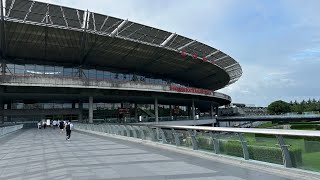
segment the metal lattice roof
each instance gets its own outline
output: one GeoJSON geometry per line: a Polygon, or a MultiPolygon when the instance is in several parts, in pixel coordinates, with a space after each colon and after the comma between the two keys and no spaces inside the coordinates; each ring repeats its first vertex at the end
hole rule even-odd
{"type": "MultiPolygon", "coordinates": [[[[201,60],[204,58],[216,66],[224,70],[229,76],[229,80],[225,85],[231,84],[237,81],[242,76],[242,69],[238,62],[228,55],[217,49],[189,38],[176,34],[141,24],[118,18],[91,12],[55,5],[35,1],[23,0],[7,0],[5,4],[5,15],[6,21],[11,22],[27,23],[31,24],[70,30],[81,32],[85,32],[97,35],[101,35],[136,42],[150,46],[167,50],[177,53],[183,51],[187,52],[186,55],[192,58],[192,55],[197,54],[196,58],[201,60]]],[[[66,44],[66,48],[75,47],[79,46],[79,41],[81,47],[81,40],[73,34],[67,37],[72,40],[63,39],[57,34],[51,34],[51,38],[55,38],[66,44]]],[[[111,44],[111,42],[101,42],[97,43],[99,40],[88,39],[94,42],[100,47],[105,47],[111,44]]],[[[117,47],[125,48],[123,44],[119,44],[113,46],[114,50],[117,47]]],[[[33,37],[28,37],[29,41],[33,37]]],[[[62,48],[60,53],[63,53],[62,48]]]]}

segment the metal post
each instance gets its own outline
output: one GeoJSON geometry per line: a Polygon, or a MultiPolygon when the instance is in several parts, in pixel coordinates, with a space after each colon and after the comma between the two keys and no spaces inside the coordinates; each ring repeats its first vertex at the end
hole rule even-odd
{"type": "Polygon", "coordinates": [[[173,135],[175,139],[176,146],[180,146],[181,143],[180,142],[179,136],[177,132],[172,128],[171,130],[173,135]]]}
{"type": "Polygon", "coordinates": [[[91,96],[89,96],[89,123],[93,123],[93,97],[91,96]]]}
{"type": "Polygon", "coordinates": [[[145,135],[143,129],[142,128],[138,126],[133,126],[139,131],[141,139],[144,140],[145,139],[145,135]]]}
{"type": "Polygon", "coordinates": [[[133,126],[128,126],[132,132],[134,138],[137,138],[138,137],[135,129],[133,126]]]}
{"type": "Polygon", "coordinates": [[[158,114],[158,99],[159,98],[155,97],[154,105],[155,115],[155,120],[157,125],[159,122],[159,121],[158,117],[159,119],[158,114]]]}
{"type": "Polygon", "coordinates": [[[198,150],[198,144],[196,140],[196,131],[188,130],[188,132],[191,138],[193,149],[194,150],[198,150]]]}
{"type": "Polygon", "coordinates": [[[249,154],[247,146],[247,143],[244,139],[242,135],[242,133],[237,133],[238,136],[240,140],[242,146],[243,152],[243,156],[245,160],[249,160],[249,154]]]}
{"type": "Polygon", "coordinates": [[[122,125],[122,126],[125,130],[126,132],[126,136],[129,137],[131,136],[130,133],[131,135],[130,131],[127,126],[122,125]]]}
{"type": "Polygon", "coordinates": [[[156,141],[155,135],[153,129],[150,127],[146,127],[150,135],[150,137],[152,141],[156,141]]]}
{"type": "Polygon", "coordinates": [[[160,128],[158,128],[160,132],[162,141],[162,143],[165,143],[163,144],[167,143],[167,142],[164,131],[160,128]]]}
{"type": "Polygon", "coordinates": [[[286,145],[284,140],[283,137],[284,136],[276,135],[278,142],[282,152],[283,163],[285,167],[290,168],[292,167],[292,163],[288,148],[288,145],[286,145]]]}
{"type": "Polygon", "coordinates": [[[196,126],[196,122],[195,113],[195,108],[194,99],[192,99],[192,115],[194,123],[193,125],[196,126]]]}
{"type": "MultiPolygon", "coordinates": [[[[155,97],[154,105],[155,117],[155,123],[158,124],[159,123],[158,112],[158,99],[159,98],[155,97]]],[[[159,128],[156,128],[157,139],[158,141],[160,137],[159,132],[159,128]]]]}
{"type": "Polygon", "coordinates": [[[134,103],[134,107],[135,119],[136,122],[139,122],[137,111],[138,111],[137,107],[137,103],[134,103]]]}
{"type": "Polygon", "coordinates": [[[219,142],[218,135],[215,136],[211,131],[209,133],[212,138],[213,142],[213,146],[215,154],[220,154],[220,146],[219,142]]]}

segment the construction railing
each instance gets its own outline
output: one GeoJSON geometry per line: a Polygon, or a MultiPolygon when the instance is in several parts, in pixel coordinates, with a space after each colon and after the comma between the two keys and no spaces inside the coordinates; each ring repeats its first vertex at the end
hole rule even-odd
{"type": "Polygon", "coordinates": [[[315,171],[320,171],[320,131],[304,130],[265,129],[245,128],[204,127],[196,126],[179,126],[157,125],[141,125],[111,124],[87,124],[75,123],[75,129],[79,130],[90,131],[137,138],[144,140],[157,142],[190,148],[192,150],[200,150],[217,154],[233,156],[247,160],[254,160],[277,164],[281,164],[288,168],[292,167],[315,171]]]}
{"type": "Polygon", "coordinates": [[[0,127],[0,137],[4,136],[5,135],[21,129],[23,128],[23,124],[19,125],[15,125],[11,126],[0,127]]]}

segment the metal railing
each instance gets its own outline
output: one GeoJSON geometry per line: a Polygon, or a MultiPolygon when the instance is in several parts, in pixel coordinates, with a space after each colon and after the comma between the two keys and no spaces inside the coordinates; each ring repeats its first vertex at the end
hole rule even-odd
{"type": "Polygon", "coordinates": [[[5,135],[21,129],[23,128],[23,124],[18,125],[10,126],[0,127],[0,137],[4,136],[5,135]]]}
{"type": "Polygon", "coordinates": [[[186,147],[191,149],[238,157],[248,160],[253,160],[285,165],[283,166],[288,168],[292,167],[320,172],[320,166],[316,165],[316,161],[320,154],[320,131],[302,130],[267,129],[243,128],[204,127],[196,126],[180,126],[158,125],[145,125],[133,124],[129,125],[121,124],[87,124],[75,123],[75,130],[93,131],[100,133],[107,133],[113,135],[117,135],[124,136],[178,146],[186,147]]]}

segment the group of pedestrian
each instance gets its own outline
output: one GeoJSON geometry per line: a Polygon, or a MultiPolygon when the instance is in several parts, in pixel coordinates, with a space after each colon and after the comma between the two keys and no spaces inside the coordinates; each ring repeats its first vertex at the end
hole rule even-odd
{"type": "Polygon", "coordinates": [[[43,127],[45,130],[46,126],[50,126],[50,124],[52,128],[55,129],[55,127],[59,127],[60,131],[60,133],[63,133],[64,129],[66,130],[66,140],[70,140],[71,134],[71,130],[73,129],[73,125],[70,120],[68,121],[53,120],[53,121],[48,120],[46,121],[42,121],[38,122],[38,128],[41,129],[43,127]]]}

